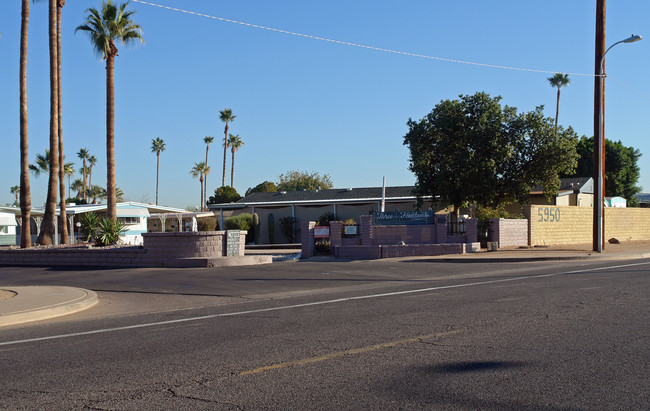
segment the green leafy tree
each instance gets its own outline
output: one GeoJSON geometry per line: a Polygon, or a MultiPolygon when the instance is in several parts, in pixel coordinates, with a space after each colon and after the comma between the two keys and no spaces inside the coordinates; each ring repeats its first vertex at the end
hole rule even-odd
{"type": "Polygon", "coordinates": [[[317,172],[295,171],[291,171],[280,175],[277,185],[278,191],[295,191],[306,190],[331,189],[333,185],[331,178],[328,174],[321,174],[317,172]]]}
{"type": "Polygon", "coordinates": [[[224,147],[223,163],[222,186],[225,186],[226,165],[227,149],[228,145],[229,125],[237,116],[232,114],[232,110],[228,108],[224,108],[224,110],[219,111],[220,115],[220,120],[225,123],[223,149],[224,147]]]}
{"type": "Polygon", "coordinates": [[[214,195],[209,198],[208,204],[216,204],[236,202],[242,198],[235,189],[229,186],[222,186],[215,190],[214,195]]]}
{"type": "MultiPolygon", "coordinates": [[[[157,137],[156,139],[152,139],[151,152],[155,153],[157,161],[156,172],[156,191],[155,204],[158,205],[158,199],[159,177],[159,158],[161,152],[165,151],[165,141],[157,137]]],[[[207,160],[206,163],[207,165],[207,160]]]]}
{"type": "Polygon", "coordinates": [[[541,185],[548,196],[556,194],[559,187],[559,175],[574,170],[577,158],[575,148],[577,137],[572,129],[556,129],[551,118],[544,118],[541,106],[531,112],[517,114],[516,108],[500,105],[500,97],[493,98],[482,91],[471,96],[460,96],[459,100],[443,100],[424,118],[418,122],[408,119],[409,132],[403,138],[410,151],[410,169],[416,176],[416,193],[419,198],[426,196],[439,197],[442,204],[453,205],[457,216],[461,207],[473,203],[483,206],[496,207],[500,204],[515,201],[527,203],[532,186],[541,185]]]}
{"type": "Polygon", "coordinates": [[[556,115],[555,113],[555,125],[557,128],[558,122],[559,111],[560,93],[560,89],[570,84],[570,79],[568,74],[556,73],[551,77],[547,78],[547,79],[552,87],[557,87],[556,115]]]}
{"type": "Polygon", "coordinates": [[[276,185],[272,182],[268,181],[264,181],[256,186],[248,189],[245,193],[245,196],[258,192],[277,192],[278,190],[276,185]]]}
{"type": "MultiPolygon", "coordinates": [[[[609,197],[618,196],[625,198],[629,206],[634,206],[639,205],[635,195],[641,192],[641,187],[637,184],[640,177],[640,169],[638,161],[642,154],[639,150],[631,146],[627,147],[620,141],[615,142],[605,138],[605,196],[609,197]]],[[[577,169],[575,173],[567,174],[566,177],[583,177],[593,175],[594,166],[593,159],[593,151],[594,143],[593,137],[582,136],[579,141],[577,149],[579,156],[577,169]]]]}
{"type": "Polygon", "coordinates": [[[107,155],[107,212],[109,219],[117,220],[116,202],[117,204],[115,175],[114,120],[114,60],[118,53],[116,42],[127,46],[136,42],[144,43],[141,26],[134,23],[131,19],[135,12],[126,10],[129,1],[119,5],[110,0],[102,1],[101,11],[90,7],[86,10],[87,16],[85,23],[77,27],[75,31],[83,31],[87,33],[93,49],[106,63],[106,74],[107,78],[106,85],[107,135],[106,139],[107,155]]]}
{"type": "Polygon", "coordinates": [[[234,188],[234,175],[235,153],[240,147],[244,145],[243,141],[241,139],[238,135],[229,134],[229,137],[227,141],[227,145],[231,150],[232,157],[231,160],[231,182],[230,186],[234,188]]]}

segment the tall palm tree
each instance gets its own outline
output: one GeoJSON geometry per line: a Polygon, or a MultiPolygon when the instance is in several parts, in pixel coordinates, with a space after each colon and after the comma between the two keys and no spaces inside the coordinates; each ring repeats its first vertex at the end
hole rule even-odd
{"type": "Polygon", "coordinates": [[[82,172],[83,178],[83,186],[84,190],[83,197],[84,195],[84,200],[87,200],[85,192],[85,190],[87,186],[87,164],[86,162],[90,155],[88,149],[84,148],[81,148],[77,154],[78,158],[82,160],[82,167],[80,171],[82,172]]]}
{"type": "Polygon", "coordinates": [[[59,184],[59,157],[58,134],[58,76],[57,19],[58,0],[49,0],[49,32],[50,104],[50,133],[49,137],[50,155],[50,169],[47,194],[44,214],[39,235],[37,239],[37,243],[43,245],[49,245],[54,243],[55,228],[56,220],[56,207],[59,184]]]}
{"type": "Polygon", "coordinates": [[[21,220],[21,241],[20,248],[26,248],[31,247],[31,198],[29,172],[28,127],[27,94],[27,58],[28,36],[29,10],[29,0],[22,0],[21,15],[20,72],[20,164],[21,168],[20,177],[20,196],[21,220]]]}
{"type": "Polygon", "coordinates": [[[232,110],[225,107],[223,111],[219,111],[220,115],[220,120],[225,123],[224,136],[224,147],[223,164],[222,185],[220,186],[225,186],[226,164],[228,137],[229,123],[233,121],[237,117],[232,114],[232,110]]]}
{"type": "Polygon", "coordinates": [[[92,184],[92,171],[95,164],[96,166],[97,160],[97,159],[94,155],[90,155],[87,160],[88,160],[88,186],[90,187],[92,184]]]}
{"type": "Polygon", "coordinates": [[[65,0],[57,0],[57,105],[58,111],[57,115],[58,119],[58,134],[59,162],[59,172],[60,220],[61,234],[62,244],[67,244],[69,243],[66,213],[65,178],[65,171],[62,132],[62,117],[61,76],[61,9],[65,4],[65,0]]]}
{"type": "Polygon", "coordinates": [[[65,163],[63,168],[65,174],[68,178],[68,198],[71,198],[71,193],[70,189],[71,183],[70,181],[72,176],[75,174],[74,163],[70,162],[66,163],[65,163]]]}
{"type": "Polygon", "coordinates": [[[560,89],[570,84],[569,74],[557,73],[547,79],[552,87],[556,87],[557,89],[556,115],[555,116],[555,126],[557,129],[559,112],[560,93],[560,89]]]}
{"type": "Polygon", "coordinates": [[[165,141],[157,137],[156,139],[152,139],[151,152],[156,153],[157,162],[156,175],[156,191],[155,204],[158,205],[158,199],[159,177],[159,158],[161,152],[165,151],[165,141]]]}
{"type": "MultiPolygon", "coordinates": [[[[208,157],[209,145],[214,142],[214,137],[210,136],[205,136],[204,138],[204,142],[206,145],[206,157],[205,161],[206,165],[210,163],[208,161],[208,157]]],[[[205,178],[205,190],[207,190],[207,175],[205,178]]]]}
{"type": "Polygon", "coordinates": [[[14,205],[15,205],[19,204],[20,188],[19,184],[10,188],[10,192],[15,195],[15,201],[14,205]]]}
{"type": "Polygon", "coordinates": [[[190,170],[190,174],[195,178],[199,178],[201,186],[201,191],[200,210],[204,210],[205,207],[204,202],[204,176],[210,173],[210,167],[204,162],[195,163],[195,166],[190,170]]]}
{"type": "Polygon", "coordinates": [[[119,6],[111,0],[104,0],[100,11],[91,7],[86,10],[87,16],[85,23],[77,27],[75,31],[83,31],[87,33],[94,51],[106,62],[106,127],[107,135],[106,139],[107,163],[107,215],[113,220],[117,220],[116,203],[115,161],[114,142],[114,59],[119,54],[115,42],[127,46],[138,41],[144,43],[141,26],[134,23],[131,19],[135,11],[126,11],[128,1],[119,6]]]}
{"type": "Polygon", "coordinates": [[[231,166],[231,187],[234,187],[234,175],[235,153],[240,147],[244,145],[243,141],[240,139],[239,135],[230,134],[227,142],[227,146],[230,147],[232,155],[231,166]]]}
{"type": "Polygon", "coordinates": [[[44,154],[37,154],[35,160],[34,164],[29,164],[29,170],[32,171],[35,177],[39,177],[43,173],[49,175],[50,171],[50,152],[47,148],[44,154]]]}

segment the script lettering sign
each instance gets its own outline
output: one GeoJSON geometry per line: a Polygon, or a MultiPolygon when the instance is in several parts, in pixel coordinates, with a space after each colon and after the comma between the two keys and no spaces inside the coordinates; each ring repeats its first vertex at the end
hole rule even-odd
{"type": "Polygon", "coordinates": [[[434,223],[434,212],[429,210],[423,211],[407,211],[381,212],[373,212],[373,221],[375,225],[425,225],[434,223]]]}

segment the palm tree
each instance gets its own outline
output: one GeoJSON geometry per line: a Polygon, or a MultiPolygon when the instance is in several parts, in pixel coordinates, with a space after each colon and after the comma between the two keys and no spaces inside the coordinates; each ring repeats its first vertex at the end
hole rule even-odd
{"type": "Polygon", "coordinates": [[[42,220],[40,233],[37,239],[37,243],[43,245],[49,245],[54,243],[54,239],[56,219],[55,215],[59,183],[58,108],[58,74],[57,21],[57,16],[58,0],[49,0],[49,50],[50,62],[49,66],[50,70],[50,128],[49,143],[51,156],[50,157],[50,169],[46,202],[44,215],[42,220]]]}
{"type": "Polygon", "coordinates": [[[230,134],[227,142],[227,146],[230,147],[232,155],[231,168],[231,187],[234,187],[234,175],[235,153],[240,147],[244,145],[243,141],[240,139],[239,135],[234,135],[230,134]]]}
{"type": "Polygon", "coordinates": [[[92,184],[92,171],[95,164],[96,166],[97,160],[97,159],[94,155],[90,155],[87,160],[88,160],[88,167],[89,165],[88,172],[88,186],[90,187],[92,184]]]}
{"type": "Polygon", "coordinates": [[[204,176],[210,173],[210,167],[204,162],[195,163],[195,166],[190,170],[190,174],[195,178],[199,178],[201,186],[201,195],[200,210],[204,210],[205,207],[204,202],[204,176]]]}
{"type": "Polygon", "coordinates": [[[50,152],[47,148],[44,154],[36,154],[35,164],[29,164],[29,170],[32,171],[35,177],[40,177],[41,173],[48,174],[50,173],[50,152]]]}
{"type": "Polygon", "coordinates": [[[21,15],[21,33],[20,56],[20,163],[21,167],[20,178],[20,196],[21,220],[21,241],[20,248],[26,248],[31,247],[31,198],[29,172],[28,131],[27,88],[27,58],[28,36],[29,10],[29,0],[22,0],[21,15]]]}
{"type": "Polygon", "coordinates": [[[19,204],[20,187],[21,186],[17,185],[10,188],[10,192],[15,195],[15,205],[19,204]]]}
{"type": "Polygon", "coordinates": [[[128,1],[118,6],[111,0],[102,1],[101,11],[91,8],[85,10],[88,14],[85,23],[77,27],[75,32],[81,30],[87,33],[94,51],[100,56],[102,60],[106,60],[106,113],[107,135],[106,139],[107,155],[107,215],[113,220],[117,220],[116,201],[115,162],[114,141],[114,59],[119,54],[115,43],[118,42],[123,45],[127,46],[138,41],[144,43],[141,27],[130,20],[135,11],[125,11],[128,1]]]}
{"type": "Polygon", "coordinates": [[[80,201],[82,198],[84,190],[85,192],[85,187],[83,183],[83,180],[79,179],[76,179],[72,184],[71,186],[72,190],[76,191],[77,193],[77,197],[80,201]]]}
{"type": "Polygon", "coordinates": [[[561,88],[570,84],[569,74],[557,73],[547,79],[552,87],[556,87],[557,89],[556,115],[555,116],[555,126],[557,129],[559,112],[560,90],[561,88]]]}
{"type": "Polygon", "coordinates": [[[63,168],[64,170],[65,175],[67,175],[68,179],[68,198],[71,198],[70,192],[70,188],[71,184],[70,181],[75,172],[74,167],[74,163],[70,162],[66,163],[65,163],[63,168]]]}
{"type": "Polygon", "coordinates": [[[229,123],[233,121],[237,117],[232,114],[232,110],[225,107],[223,111],[219,111],[220,115],[220,120],[225,123],[224,136],[224,144],[223,167],[222,182],[221,186],[225,186],[226,162],[228,138],[229,123]]]}
{"type": "Polygon", "coordinates": [[[77,154],[78,158],[82,160],[82,167],[80,171],[82,172],[83,178],[83,186],[84,190],[83,197],[84,195],[84,200],[87,200],[85,190],[87,186],[87,166],[86,162],[90,155],[88,149],[84,148],[81,148],[77,154]]]}
{"type": "Polygon", "coordinates": [[[92,199],[92,203],[90,204],[97,204],[97,198],[101,198],[106,194],[106,190],[102,187],[97,185],[93,185],[89,187],[88,192],[88,196],[92,199]]]}
{"type": "Polygon", "coordinates": [[[66,222],[65,185],[65,172],[62,132],[62,117],[61,76],[61,9],[65,4],[65,0],[57,0],[57,14],[56,18],[57,22],[57,41],[57,69],[57,112],[59,161],[59,180],[60,210],[61,234],[62,244],[68,244],[68,227],[66,222]]]}
{"type": "Polygon", "coordinates": [[[165,141],[157,137],[156,139],[152,139],[151,152],[156,153],[157,160],[156,177],[156,191],[155,204],[158,205],[158,199],[159,177],[159,157],[161,152],[165,150],[165,141]]]}
{"type": "MultiPolygon", "coordinates": [[[[208,161],[208,157],[209,145],[214,141],[214,137],[210,136],[205,136],[204,138],[204,142],[206,145],[206,159],[205,161],[206,165],[210,163],[208,161]]],[[[205,183],[205,190],[207,190],[207,176],[205,179],[204,185],[205,183]]]]}

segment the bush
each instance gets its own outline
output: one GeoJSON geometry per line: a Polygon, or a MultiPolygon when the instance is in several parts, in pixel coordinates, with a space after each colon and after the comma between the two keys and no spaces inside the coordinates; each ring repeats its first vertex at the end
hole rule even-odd
{"type": "Polygon", "coordinates": [[[314,250],[315,254],[318,255],[330,255],[331,253],[331,243],[329,239],[321,239],[315,241],[314,250]]]}
{"type": "Polygon", "coordinates": [[[197,218],[197,230],[200,231],[215,231],[217,227],[217,223],[216,218],[212,217],[200,217],[202,218],[197,218]]]}
{"type": "Polygon", "coordinates": [[[90,213],[85,213],[80,216],[81,229],[82,237],[86,241],[90,241],[93,239],[97,238],[98,233],[100,224],[100,220],[98,216],[93,212],[88,212],[90,213]]]}
{"type": "Polygon", "coordinates": [[[242,198],[235,189],[229,186],[222,186],[215,190],[213,196],[210,196],[207,202],[209,204],[227,203],[236,202],[242,198]]]}
{"type": "Polygon", "coordinates": [[[114,245],[118,243],[122,234],[126,231],[125,224],[117,220],[113,220],[109,218],[104,218],[99,221],[98,233],[95,239],[96,244],[100,246],[105,246],[114,245]]]}
{"type": "Polygon", "coordinates": [[[295,239],[294,238],[294,225],[297,220],[293,217],[289,216],[285,217],[279,219],[280,225],[280,230],[285,237],[289,243],[294,243],[295,239]]]}
{"type": "Polygon", "coordinates": [[[321,226],[329,226],[330,221],[334,221],[336,220],[336,216],[331,212],[326,212],[319,217],[316,223],[316,225],[321,226]]]}
{"type": "Polygon", "coordinates": [[[507,211],[501,207],[496,208],[486,207],[480,207],[475,210],[475,215],[478,221],[478,231],[487,231],[489,228],[490,218],[518,219],[525,218],[522,214],[514,214],[507,211]]]}
{"type": "Polygon", "coordinates": [[[252,214],[248,213],[245,213],[227,218],[224,222],[226,230],[245,230],[250,231],[253,226],[253,218],[252,214]]]}

